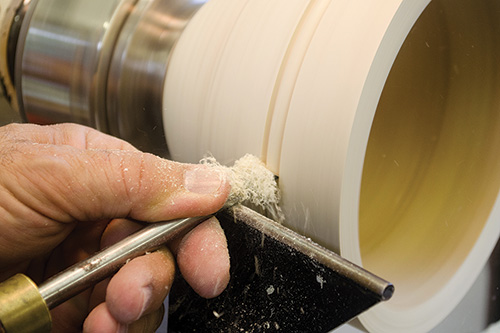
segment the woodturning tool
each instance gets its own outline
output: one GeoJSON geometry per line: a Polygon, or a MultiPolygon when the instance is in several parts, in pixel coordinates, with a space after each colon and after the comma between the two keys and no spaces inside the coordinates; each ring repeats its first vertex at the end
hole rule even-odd
{"type": "MultiPolygon", "coordinates": [[[[173,289],[169,320],[172,332],[188,332],[202,329],[208,331],[231,329],[262,332],[273,331],[278,327],[289,332],[304,332],[304,328],[314,328],[314,332],[325,332],[344,323],[379,302],[388,300],[394,292],[393,285],[383,280],[275,222],[243,206],[237,206],[220,214],[223,227],[228,235],[228,243],[231,259],[231,282],[226,291],[216,299],[206,300],[201,298],[179,280],[173,289]],[[196,311],[196,315],[187,315],[196,311]]],[[[50,310],[58,305],[117,271],[128,260],[154,250],[175,237],[186,232],[209,217],[196,217],[150,224],[143,229],[110,247],[52,277],[38,287],[25,275],[19,274],[0,284],[0,333],[32,332],[49,332],[51,327],[50,310]]]]}

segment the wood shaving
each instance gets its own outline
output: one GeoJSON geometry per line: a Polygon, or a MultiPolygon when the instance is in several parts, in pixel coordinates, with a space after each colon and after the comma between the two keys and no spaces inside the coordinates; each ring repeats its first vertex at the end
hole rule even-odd
{"type": "Polygon", "coordinates": [[[223,166],[212,156],[207,156],[200,161],[200,163],[211,166],[224,169],[228,175],[231,186],[231,190],[225,207],[230,207],[239,203],[252,205],[262,209],[273,219],[279,222],[284,220],[283,214],[279,205],[281,197],[277,182],[275,176],[257,156],[247,154],[236,161],[232,167],[223,166]]]}

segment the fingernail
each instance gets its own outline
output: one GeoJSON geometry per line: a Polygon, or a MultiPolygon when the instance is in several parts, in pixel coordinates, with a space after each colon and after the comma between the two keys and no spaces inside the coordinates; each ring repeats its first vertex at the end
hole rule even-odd
{"type": "Polygon", "coordinates": [[[184,186],[188,191],[200,194],[213,194],[217,192],[220,188],[224,178],[224,175],[222,171],[216,168],[200,167],[197,166],[193,168],[186,171],[184,177],[184,186]]]}
{"type": "Polygon", "coordinates": [[[143,301],[142,308],[140,314],[137,319],[138,319],[143,315],[150,305],[152,301],[152,286],[148,285],[148,286],[142,288],[143,296],[143,301]]]}

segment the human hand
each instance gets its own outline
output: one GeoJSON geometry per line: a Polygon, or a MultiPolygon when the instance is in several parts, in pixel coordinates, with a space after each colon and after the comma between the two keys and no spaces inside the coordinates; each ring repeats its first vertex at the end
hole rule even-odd
{"type": "MultiPolygon", "coordinates": [[[[70,265],[82,260],[100,248],[116,242],[140,228],[138,221],[152,222],[184,217],[207,215],[219,210],[226,200],[230,187],[224,174],[203,166],[176,163],[140,152],[126,142],[79,125],[69,124],[46,126],[26,124],[11,124],[0,129],[0,282],[17,273],[25,273],[38,283],[70,265]]],[[[114,276],[66,302],[52,311],[54,332],[82,331],[91,332],[153,331],[161,318],[160,309],[172,283],[175,266],[172,253],[166,249],[134,259],[121,268],[114,276]]],[[[196,227],[172,248],[177,257],[177,262],[183,276],[201,296],[209,298],[221,294],[229,280],[229,258],[225,236],[217,221],[214,217],[196,227]]]]}

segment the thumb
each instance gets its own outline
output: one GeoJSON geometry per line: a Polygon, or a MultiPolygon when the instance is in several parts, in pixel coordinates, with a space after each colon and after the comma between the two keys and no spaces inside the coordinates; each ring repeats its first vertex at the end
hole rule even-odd
{"type": "Polygon", "coordinates": [[[6,168],[17,177],[4,177],[5,185],[17,199],[21,199],[25,205],[45,216],[60,222],[87,221],[125,217],[143,221],[156,221],[191,216],[207,215],[220,209],[226,200],[230,188],[224,171],[201,165],[183,164],[165,160],[150,154],[131,150],[90,150],[61,145],[41,145],[27,144],[22,149],[17,147],[18,156],[10,161],[17,161],[6,168]]]}

